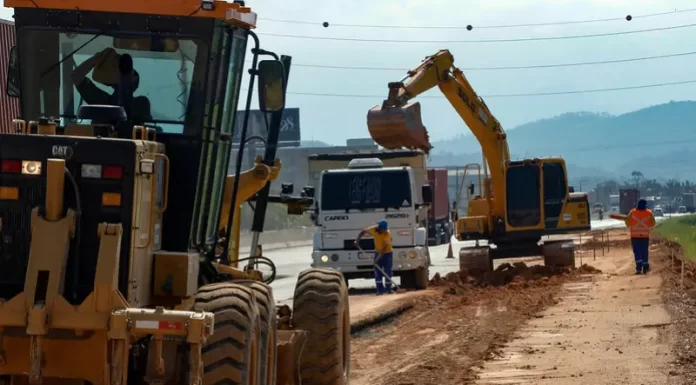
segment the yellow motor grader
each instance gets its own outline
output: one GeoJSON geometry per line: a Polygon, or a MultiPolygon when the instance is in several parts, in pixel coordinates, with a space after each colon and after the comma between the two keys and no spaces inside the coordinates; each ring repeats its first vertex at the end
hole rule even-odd
{"type": "Polygon", "coordinates": [[[102,1],[68,0],[5,0],[4,6],[14,8],[17,44],[10,52],[6,93],[20,100],[20,117],[14,121],[15,132],[0,135],[0,366],[0,381],[15,384],[177,384],[202,385],[346,384],[349,370],[350,333],[347,289],[339,272],[313,268],[299,274],[292,308],[277,307],[268,281],[254,266],[273,263],[256,252],[267,202],[281,202],[294,214],[312,205],[312,191],[305,189],[303,196],[269,195],[270,181],[277,177],[281,165],[275,154],[291,58],[261,49],[254,29],[257,15],[242,3],[213,0],[138,0],[102,1]],[[259,107],[268,118],[267,154],[251,169],[241,173],[239,158],[235,174],[226,175],[233,142],[243,154],[251,99],[254,82],[258,81],[259,107]],[[239,268],[239,206],[247,200],[255,200],[254,242],[246,268],[239,268]],[[245,57],[250,44],[252,48],[249,88],[242,132],[234,132],[245,57]]]}

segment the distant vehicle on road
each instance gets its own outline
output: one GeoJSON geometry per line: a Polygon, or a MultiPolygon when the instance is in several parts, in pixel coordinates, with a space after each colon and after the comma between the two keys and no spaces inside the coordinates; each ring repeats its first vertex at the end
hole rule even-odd
{"type": "Polygon", "coordinates": [[[678,213],[687,213],[687,209],[686,206],[679,206],[678,209],[678,213]]]}
{"type": "Polygon", "coordinates": [[[663,217],[664,215],[663,209],[659,207],[656,207],[653,212],[654,216],[657,217],[663,217]]]}
{"type": "Polygon", "coordinates": [[[618,213],[619,211],[619,206],[612,206],[611,209],[611,213],[618,213]]]}

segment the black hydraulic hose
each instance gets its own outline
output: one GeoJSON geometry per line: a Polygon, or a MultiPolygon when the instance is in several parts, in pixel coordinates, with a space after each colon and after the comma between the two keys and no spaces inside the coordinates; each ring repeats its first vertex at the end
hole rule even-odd
{"type": "Polygon", "coordinates": [[[276,266],[272,260],[266,257],[260,256],[251,256],[244,258],[240,259],[236,262],[240,262],[250,260],[254,260],[255,265],[264,265],[269,266],[271,270],[271,274],[268,278],[263,280],[264,283],[268,284],[272,283],[275,279],[277,275],[277,270],[276,266]]]}
{"type": "Polygon", "coordinates": [[[78,184],[73,176],[66,166],[65,169],[65,173],[68,178],[69,179],[74,190],[76,205],[75,203],[76,211],[75,236],[74,241],[75,248],[72,268],[73,272],[73,286],[72,291],[73,301],[77,301],[79,289],[80,257],[79,259],[81,234],[81,202],[78,184]]]}

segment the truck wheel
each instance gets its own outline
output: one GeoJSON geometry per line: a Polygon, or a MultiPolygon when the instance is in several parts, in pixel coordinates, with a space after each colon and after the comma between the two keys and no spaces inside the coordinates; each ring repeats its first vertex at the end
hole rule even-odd
{"type": "Polygon", "coordinates": [[[459,254],[460,270],[468,272],[470,274],[482,274],[488,272],[493,271],[493,261],[489,254],[488,248],[461,248],[459,254]]]}
{"type": "Polygon", "coordinates": [[[575,264],[574,246],[572,242],[552,242],[546,243],[542,246],[542,250],[545,266],[558,267],[574,267],[575,264]]]}
{"type": "Polygon", "coordinates": [[[331,269],[310,269],[300,273],[294,294],[293,305],[293,324],[295,329],[308,331],[307,341],[300,359],[300,368],[301,384],[306,385],[347,385],[350,369],[350,321],[348,292],[341,273],[331,269]]]}
{"type": "Polygon", "coordinates": [[[259,364],[261,368],[259,385],[276,385],[277,361],[277,354],[276,350],[278,337],[276,308],[272,288],[261,281],[234,281],[249,288],[253,291],[260,315],[261,323],[260,350],[260,355],[259,364]]]}
{"type": "Polygon", "coordinates": [[[212,385],[224,383],[244,385],[255,385],[260,384],[259,379],[261,373],[259,344],[261,331],[261,320],[254,294],[251,289],[238,284],[228,282],[205,285],[199,289],[193,306],[194,310],[212,312],[215,318],[214,332],[202,347],[202,358],[204,370],[203,379],[203,385],[212,385]]]}

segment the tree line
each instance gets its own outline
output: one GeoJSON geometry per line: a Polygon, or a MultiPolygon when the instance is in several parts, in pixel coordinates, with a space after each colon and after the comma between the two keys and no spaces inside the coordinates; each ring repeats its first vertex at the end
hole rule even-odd
{"type": "Polygon", "coordinates": [[[683,181],[672,178],[661,182],[656,179],[645,178],[643,173],[639,171],[632,171],[630,177],[622,183],[615,180],[609,180],[602,182],[597,185],[597,191],[604,190],[608,190],[613,194],[618,193],[619,189],[626,188],[635,188],[641,191],[643,196],[657,196],[678,197],[685,193],[696,193],[696,183],[687,180],[683,181]]]}

